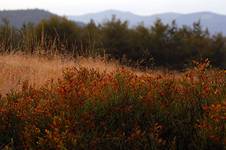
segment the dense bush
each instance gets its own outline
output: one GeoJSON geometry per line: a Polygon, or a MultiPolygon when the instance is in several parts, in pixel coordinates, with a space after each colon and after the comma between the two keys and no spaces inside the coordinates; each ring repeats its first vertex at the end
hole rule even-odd
{"type": "Polygon", "coordinates": [[[0,45],[1,51],[17,51],[17,50],[34,53],[42,51],[54,53],[64,53],[76,55],[101,55],[105,54],[112,58],[118,59],[123,63],[125,62],[132,65],[137,64],[141,66],[150,67],[154,64],[157,66],[161,66],[176,69],[182,69],[190,66],[192,60],[205,60],[207,57],[215,67],[226,68],[226,40],[224,36],[220,34],[212,35],[209,34],[207,29],[203,29],[199,22],[194,23],[192,27],[183,26],[179,28],[174,20],[171,24],[166,25],[161,22],[161,20],[157,20],[155,24],[149,28],[145,27],[141,24],[133,28],[129,28],[127,22],[120,21],[115,17],[108,21],[100,25],[96,25],[92,20],[86,26],[80,26],[73,22],[61,17],[54,16],[48,20],[41,21],[38,25],[26,24],[20,29],[12,28],[6,19],[4,24],[0,26],[0,45]]]}
{"type": "Polygon", "coordinates": [[[42,41],[42,46],[44,46],[46,50],[48,50],[52,48],[53,45],[57,50],[61,50],[61,49],[63,45],[64,50],[69,50],[74,48],[74,45],[80,46],[81,44],[80,32],[81,32],[79,27],[77,26],[75,22],[67,20],[66,18],[53,17],[49,20],[44,20],[39,23],[36,28],[38,39],[41,39],[42,41]]]}
{"type": "Polygon", "coordinates": [[[200,64],[195,68],[176,78],[175,75],[170,74],[155,76],[144,75],[138,76],[133,73],[123,69],[110,73],[103,73],[93,70],[88,70],[84,68],[73,68],[65,70],[64,74],[64,78],[59,80],[58,83],[48,83],[40,89],[31,88],[26,82],[23,86],[21,91],[15,91],[10,93],[5,97],[1,97],[0,104],[0,148],[27,149],[184,149],[195,149],[199,150],[216,149],[223,149],[226,145],[226,115],[226,76],[224,72],[216,70],[207,70],[208,63],[200,64]]]}

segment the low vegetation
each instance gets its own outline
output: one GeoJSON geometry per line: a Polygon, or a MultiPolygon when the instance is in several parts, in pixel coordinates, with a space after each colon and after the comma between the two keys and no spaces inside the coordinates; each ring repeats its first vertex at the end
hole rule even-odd
{"type": "Polygon", "coordinates": [[[70,67],[64,70],[62,75],[55,82],[51,81],[44,83],[39,87],[34,87],[27,82],[23,83],[21,88],[10,92],[6,95],[1,97],[0,102],[0,148],[11,149],[198,149],[223,149],[226,145],[226,76],[224,71],[209,68],[209,62],[207,61],[201,64],[198,64],[192,69],[180,74],[179,78],[176,74],[169,73],[152,75],[148,73],[137,74],[129,69],[123,68],[105,71],[78,66],[70,67]]]}
{"type": "Polygon", "coordinates": [[[210,35],[207,30],[203,30],[199,23],[194,23],[193,27],[178,27],[174,21],[171,25],[164,25],[159,19],[152,27],[147,28],[142,25],[129,29],[127,22],[122,22],[114,17],[109,21],[101,25],[96,25],[92,20],[88,25],[81,27],[65,18],[54,17],[49,20],[43,20],[39,25],[26,24],[20,29],[12,28],[7,20],[0,27],[0,80],[0,149],[110,149],[147,149],[158,150],[171,149],[188,150],[192,149],[199,150],[224,150],[226,145],[226,75],[223,70],[226,66],[226,38],[220,34],[210,35]],[[149,68],[159,68],[162,67],[171,71],[158,70],[150,71],[149,68]],[[127,67],[136,65],[144,71],[127,67]],[[109,59],[116,59],[119,63],[109,63],[109,59]],[[24,53],[20,55],[8,55],[17,52],[24,53]],[[193,65],[194,60],[203,61],[193,65]],[[178,70],[174,73],[171,69],[178,70]]]}

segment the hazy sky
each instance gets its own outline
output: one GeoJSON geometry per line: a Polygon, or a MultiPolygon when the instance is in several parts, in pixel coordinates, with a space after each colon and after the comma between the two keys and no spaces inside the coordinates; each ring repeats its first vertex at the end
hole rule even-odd
{"type": "Polygon", "coordinates": [[[94,12],[101,11],[109,9],[116,9],[126,11],[130,11],[137,14],[143,15],[159,13],[168,12],[176,12],[185,13],[201,11],[210,11],[219,13],[226,14],[226,0],[0,0],[0,10],[7,9],[14,9],[37,8],[41,8],[62,15],[75,15],[82,14],[90,12],[94,12]]]}

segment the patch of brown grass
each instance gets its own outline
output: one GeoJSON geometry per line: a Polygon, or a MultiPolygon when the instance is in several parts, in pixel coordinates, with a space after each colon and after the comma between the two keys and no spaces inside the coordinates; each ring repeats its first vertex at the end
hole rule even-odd
{"type": "Polygon", "coordinates": [[[93,68],[100,71],[106,71],[108,72],[116,70],[120,66],[118,63],[108,62],[101,58],[95,58],[97,59],[89,58],[83,58],[81,57],[76,59],[64,58],[57,56],[46,57],[42,56],[35,55],[13,54],[8,54],[6,55],[0,55],[0,93],[3,94],[8,93],[12,89],[16,90],[20,88],[23,82],[29,81],[27,82],[34,87],[38,88],[45,83],[50,79],[54,81],[61,77],[62,73],[65,68],[76,67],[84,67],[89,69],[93,68]]]}
{"type": "Polygon", "coordinates": [[[0,92],[4,94],[5,93],[12,89],[19,89],[23,82],[28,81],[30,85],[31,84],[36,87],[40,87],[42,85],[49,79],[56,79],[62,76],[62,72],[63,68],[68,67],[74,66],[74,62],[66,59],[63,61],[58,57],[54,57],[50,59],[44,57],[34,56],[22,55],[18,54],[16,55],[1,55],[0,58],[0,92]]]}
{"type": "Polygon", "coordinates": [[[50,57],[34,55],[14,54],[8,54],[6,55],[0,55],[0,94],[4,94],[8,93],[11,89],[17,90],[21,88],[22,83],[28,81],[28,83],[34,87],[38,88],[51,79],[51,80],[55,81],[62,76],[62,73],[65,68],[76,67],[80,68],[81,67],[98,70],[100,72],[112,72],[117,70],[122,67],[128,70],[132,71],[138,75],[148,74],[152,76],[158,76],[166,73],[159,70],[155,70],[141,71],[138,69],[122,66],[118,62],[114,61],[108,61],[102,58],[87,58],[81,57],[74,59],[58,56],[52,56],[50,57]]]}

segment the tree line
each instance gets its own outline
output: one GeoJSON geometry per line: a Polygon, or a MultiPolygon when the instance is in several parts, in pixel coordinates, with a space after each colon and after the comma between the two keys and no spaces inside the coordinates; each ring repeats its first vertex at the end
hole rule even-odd
{"type": "Polygon", "coordinates": [[[35,53],[39,52],[52,53],[58,53],[74,55],[103,55],[120,60],[120,62],[133,65],[138,64],[145,67],[160,66],[175,69],[182,69],[190,66],[193,60],[203,60],[208,58],[214,67],[226,68],[226,38],[220,33],[213,35],[210,34],[207,29],[202,28],[200,21],[195,22],[192,27],[186,26],[178,26],[175,20],[170,24],[165,24],[160,20],[156,20],[153,26],[145,27],[142,23],[130,29],[127,21],[122,21],[113,16],[112,19],[107,21],[102,24],[97,24],[92,20],[84,26],[80,26],[75,22],[71,21],[64,17],[53,16],[53,17],[47,20],[43,20],[36,25],[29,23],[24,24],[21,28],[14,28],[7,19],[2,20],[3,24],[0,25],[0,52],[9,52],[22,51],[28,53],[35,53]]]}

